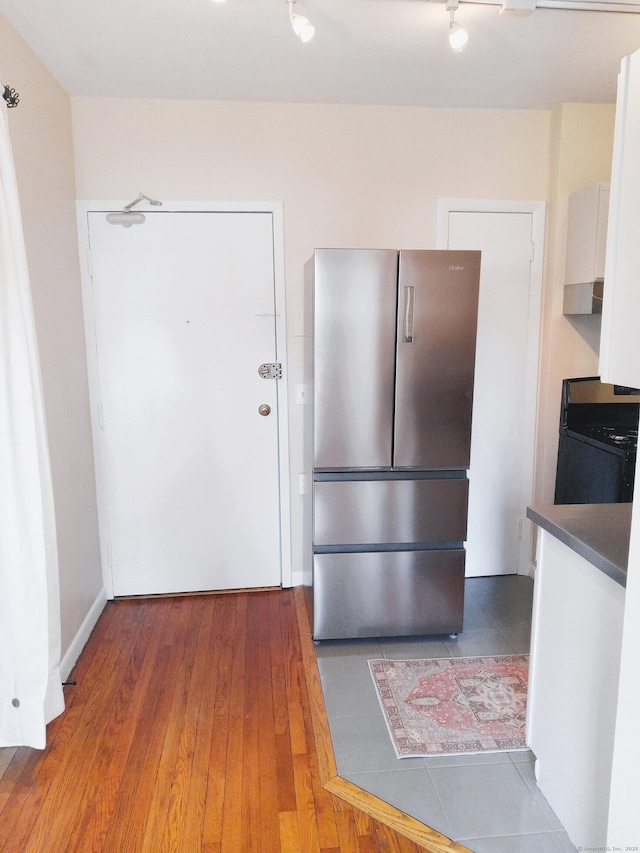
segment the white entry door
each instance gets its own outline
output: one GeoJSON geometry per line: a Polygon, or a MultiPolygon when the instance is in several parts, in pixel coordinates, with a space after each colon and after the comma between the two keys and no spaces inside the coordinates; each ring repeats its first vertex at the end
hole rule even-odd
{"type": "Polygon", "coordinates": [[[94,398],[98,405],[97,462],[102,535],[107,538],[106,557],[110,565],[114,596],[273,586],[281,583],[278,421],[278,380],[260,376],[260,364],[277,364],[273,216],[270,212],[192,212],[145,211],[146,223],[126,228],[108,223],[104,212],[87,212],[91,265],[89,308],[88,338],[95,334],[94,398]]]}
{"type": "Polygon", "coordinates": [[[481,576],[528,572],[531,558],[531,526],[526,517],[526,507],[532,502],[540,307],[543,216],[526,210],[516,211],[448,209],[446,213],[446,247],[452,249],[476,249],[482,251],[470,468],[466,576],[481,576]]]}

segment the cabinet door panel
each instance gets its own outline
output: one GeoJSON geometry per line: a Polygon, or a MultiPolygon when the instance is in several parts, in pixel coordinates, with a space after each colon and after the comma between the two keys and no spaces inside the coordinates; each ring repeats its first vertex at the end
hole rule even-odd
{"type": "Polygon", "coordinates": [[[640,314],[640,244],[638,238],[638,225],[640,219],[640,120],[640,50],[622,61],[618,85],[610,198],[600,354],[600,374],[603,381],[640,388],[640,363],[637,341],[637,319],[640,314]]]}

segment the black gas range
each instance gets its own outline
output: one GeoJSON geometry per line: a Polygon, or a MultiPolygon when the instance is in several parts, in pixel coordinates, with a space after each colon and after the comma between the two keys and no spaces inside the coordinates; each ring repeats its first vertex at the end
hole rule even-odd
{"type": "Polygon", "coordinates": [[[637,451],[638,430],[624,425],[586,425],[583,429],[579,428],[573,431],[567,430],[567,433],[571,433],[578,438],[591,440],[596,445],[605,445],[609,447],[620,449],[624,452],[633,451],[637,451]]]}
{"type": "Polygon", "coordinates": [[[555,504],[631,502],[633,495],[638,435],[638,422],[640,410],[640,390],[602,383],[597,376],[563,380],[558,459],[555,498],[555,504]]]}

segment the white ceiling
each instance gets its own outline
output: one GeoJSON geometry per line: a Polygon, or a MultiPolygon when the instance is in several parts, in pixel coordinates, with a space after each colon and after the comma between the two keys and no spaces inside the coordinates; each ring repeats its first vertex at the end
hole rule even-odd
{"type": "MultiPolygon", "coordinates": [[[[465,52],[455,55],[448,46],[448,12],[439,0],[299,0],[295,10],[308,16],[316,26],[315,39],[304,45],[292,34],[285,0],[227,0],[226,4],[203,0],[0,0],[0,9],[72,96],[417,105],[439,107],[549,108],[561,102],[615,102],[616,78],[621,58],[640,48],[640,14],[626,12],[580,11],[539,8],[529,15],[500,11],[500,6],[462,1],[456,17],[471,36],[465,52]]],[[[20,91],[20,80],[0,80],[20,91]]]]}

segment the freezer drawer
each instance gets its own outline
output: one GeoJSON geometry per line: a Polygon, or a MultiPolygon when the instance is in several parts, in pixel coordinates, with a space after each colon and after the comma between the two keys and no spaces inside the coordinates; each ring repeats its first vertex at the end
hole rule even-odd
{"type": "Polygon", "coordinates": [[[365,480],[314,482],[314,546],[335,545],[462,542],[466,539],[468,483],[466,478],[449,479],[365,480]]]}
{"type": "Polygon", "coordinates": [[[462,631],[464,598],[465,553],[463,549],[448,550],[322,554],[314,556],[313,623],[313,636],[315,640],[387,636],[399,636],[450,633],[462,631]]]}

